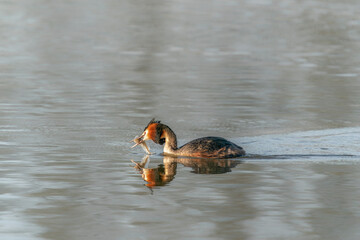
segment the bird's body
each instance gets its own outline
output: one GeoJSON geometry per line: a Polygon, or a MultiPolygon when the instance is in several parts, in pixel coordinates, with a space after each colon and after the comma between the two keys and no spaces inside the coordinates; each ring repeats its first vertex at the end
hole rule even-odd
{"type": "Polygon", "coordinates": [[[231,158],[245,155],[245,151],[239,146],[223,138],[219,137],[204,137],[193,140],[186,144],[181,147],[175,151],[178,154],[176,155],[193,157],[210,158],[231,158]]]}

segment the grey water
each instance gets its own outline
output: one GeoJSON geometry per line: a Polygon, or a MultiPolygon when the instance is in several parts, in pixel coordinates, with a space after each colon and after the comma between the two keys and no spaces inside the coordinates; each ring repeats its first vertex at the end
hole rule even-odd
{"type": "Polygon", "coordinates": [[[110,0],[62,1],[28,0],[4,1],[0,2],[0,238],[9,240],[26,239],[252,239],[360,239],[360,211],[360,1],[295,0],[157,1],[110,0]],[[140,146],[131,150],[129,141],[139,135],[153,116],[170,126],[177,135],[180,143],[204,136],[219,136],[227,138],[244,147],[248,155],[242,158],[230,160],[171,159],[161,156],[162,147],[149,143],[154,154],[147,158],[140,146]]]}

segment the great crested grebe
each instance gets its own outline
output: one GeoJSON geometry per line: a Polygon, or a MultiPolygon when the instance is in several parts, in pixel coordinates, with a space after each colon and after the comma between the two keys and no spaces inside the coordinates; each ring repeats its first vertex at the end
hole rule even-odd
{"type": "Polygon", "coordinates": [[[136,137],[133,141],[136,143],[133,147],[140,144],[144,149],[148,153],[150,153],[145,143],[146,140],[152,140],[156,143],[161,145],[165,144],[164,147],[164,155],[177,156],[181,156],[201,158],[232,158],[242,156],[246,154],[243,148],[223,138],[219,137],[206,137],[200,138],[193,140],[179,148],[177,146],[177,139],[175,133],[166,125],[152,119],[149,123],[145,128],[144,131],[140,137],[136,137]]]}

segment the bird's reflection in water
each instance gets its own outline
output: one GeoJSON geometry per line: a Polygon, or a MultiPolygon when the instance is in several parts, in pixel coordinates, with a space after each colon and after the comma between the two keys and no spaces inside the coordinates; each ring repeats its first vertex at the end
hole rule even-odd
{"type": "Polygon", "coordinates": [[[223,159],[208,159],[188,158],[184,158],[164,156],[163,163],[153,168],[149,167],[150,158],[147,154],[140,163],[132,161],[135,165],[134,168],[138,170],[142,174],[142,178],[147,182],[146,186],[151,188],[157,186],[163,186],[167,184],[173,180],[176,174],[177,166],[178,162],[186,167],[192,168],[192,172],[198,174],[219,174],[224,173],[231,172],[231,168],[233,168],[241,162],[239,160],[223,159]]]}

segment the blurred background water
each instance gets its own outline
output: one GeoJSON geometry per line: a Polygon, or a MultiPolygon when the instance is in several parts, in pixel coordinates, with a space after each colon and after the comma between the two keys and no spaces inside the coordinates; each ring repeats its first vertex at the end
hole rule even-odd
{"type": "MultiPolygon", "coordinates": [[[[360,99],[360,1],[291,0],[161,1],[93,0],[57,1],[31,0],[7,1],[0,1],[0,235],[2,239],[359,239],[360,209],[359,139],[360,99]],[[214,135],[228,138],[245,147],[250,156],[232,162],[205,163],[176,160],[171,166],[172,176],[165,185],[149,188],[131,162],[140,162],[144,154],[141,148],[130,149],[129,140],[140,133],[152,116],[160,119],[177,133],[180,143],[202,136],[214,135]],[[194,174],[209,172],[214,167],[224,174],[194,174]]],[[[151,169],[168,161],[156,154],[149,159],[151,169]]],[[[161,148],[151,144],[153,152],[161,153],[161,148]]]]}

